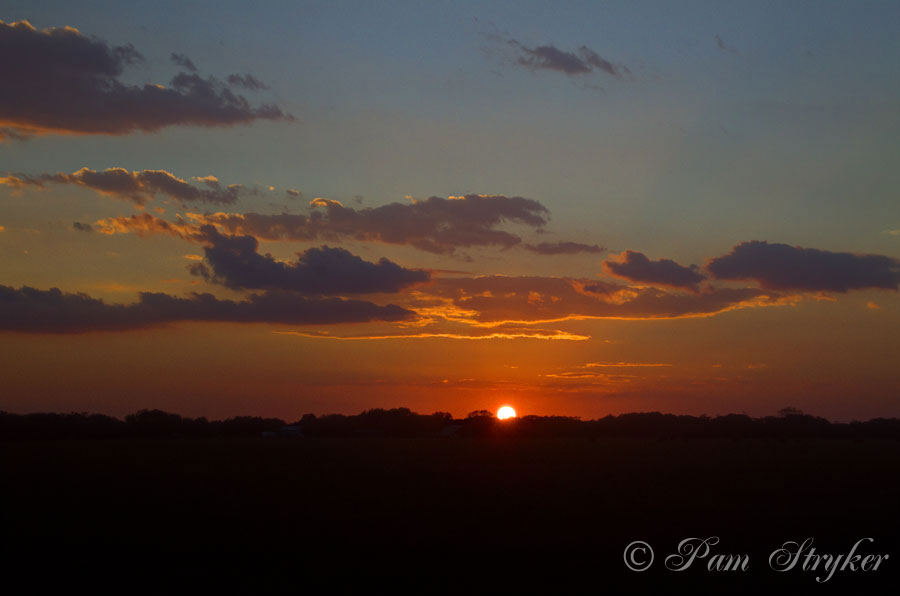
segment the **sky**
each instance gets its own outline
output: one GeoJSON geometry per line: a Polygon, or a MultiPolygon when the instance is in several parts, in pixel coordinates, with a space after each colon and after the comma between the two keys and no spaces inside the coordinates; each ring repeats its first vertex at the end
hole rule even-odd
{"type": "Polygon", "coordinates": [[[212,418],[249,414],[297,419],[304,413],[354,413],[377,406],[464,414],[511,403],[522,414],[598,417],[632,411],[768,416],[787,406],[838,421],[900,415],[900,149],[900,41],[895,32],[900,10],[895,2],[266,2],[0,2],[0,359],[0,409],[14,412],[89,411],[120,416],[147,407],[212,418]]]}

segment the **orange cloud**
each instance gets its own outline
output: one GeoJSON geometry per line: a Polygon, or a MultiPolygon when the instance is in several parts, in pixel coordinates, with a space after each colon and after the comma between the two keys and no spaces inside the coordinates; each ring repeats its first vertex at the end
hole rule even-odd
{"type": "Polygon", "coordinates": [[[739,308],[792,304],[797,298],[754,288],[709,288],[697,293],[668,292],[657,288],[640,288],[590,280],[547,277],[510,277],[493,275],[470,278],[438,278],[419,293],[447,300],[454,306],[477,314],[468,321],[471,325],[488,326],[510,323],[527,324],[589,319],[662,319],[709,316],[739,308]],[[543,296],[551,296],[556,299],[544,300],[543,296]]]}
{"type": "Polygon", "coordinates": [[[113,217],[96,221],[94,225],[99,233],[110,235],[131,233],[141,237],[152,235],[167,235],[190,241],[198,241],[199,228],[186,222],[179,216],[175,222],[170,222],[146,213],[142,213],[137,215],[113,217]]]}
{"type": "Polygon", "coordinates": [[[308,203],[312,207],[326,207],[326,208],[330,206],[343,207],[341,201],[324,198],[317,197],[312,200],[308,203]]]}
{"type": "Polygon", "coordinates": [[[643,367],[670,367],[674,365],[667,363],[637,363],[625,362],[609,363],[594,362],[583,365],[584,368],[595,368],[599,367],[620,368],[643,367]]]}
{"type": "Polygon", "coordinates": [[[255,193],[238,184],[222,186],[214,176],[198,178],[206,188],[197,187],[165,170],[149,170],[129,171],[123,168],[114,167],[101,171],[97,171],[84,167],[70,174],[61,173],[32,175],[22,174],[13,174],[0,178],[0,184],[19,192],[28,187],[42,189],[48,184],[62,184],[79,186],[93,190],[102,195],[133,202],[138,205],[143,205],[158,194],[182,203],[195,202],[234,203],[240,196],[255,193]]]}
{"type": "Polygon", "coordinates": [[[275,333],[285,335],[294,335],[308,338],[342,340],[375,340],[398,339],[446,339],[469,340],[510,339],[560,340],[569,341],[585,341],[591,337],[560,331],[553,331],[535,330],[533,331],[522,331],[514,333],[502,332],[486,332],[479,334],[468,333],[432,332],[424,333],[364,335],[342,336],[337,336],[325,333],[316,333],[285,331],[276,331],[275,333]]]}
{"type": "Polygon", "coordinates": [[[599,379],[607,381],[614,381],[627,382],[631,381],[634,377],[633,375],[612,375],[604,373],[577,371],[570,371],[572,372],[549,373],[543,375],[544,377],[558,379],[599,379]]]}

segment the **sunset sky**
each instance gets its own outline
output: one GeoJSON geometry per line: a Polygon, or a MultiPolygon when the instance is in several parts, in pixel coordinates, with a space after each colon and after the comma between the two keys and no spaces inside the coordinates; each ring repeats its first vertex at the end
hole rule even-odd
{"type": "Polygon", "coordinates": [[[129,413],[145,407],[214,418],[246,414],[284,417],[405,406],[419,412],[448,411],[457,416],[510,403],[522,414],[598,417],[630,411],[767,415],[789,405],[836,421],[900,415],[900,45],[897,2],[390,2],[30,2],[0,3],[0,410],[129,413]]]}

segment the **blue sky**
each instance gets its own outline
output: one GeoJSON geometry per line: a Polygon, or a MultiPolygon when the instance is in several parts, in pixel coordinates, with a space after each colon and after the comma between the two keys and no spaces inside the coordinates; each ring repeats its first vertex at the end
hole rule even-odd
{"type": "Polygon", "coordinates": [[[189,55],[205,75],[250,72],[273,87],[267,94],[300,119],[293,126],[267,122],[234,130],[211,130],[200,139],[192,130],[169,129],[161,134],[98,140],[39,139],[14,151],[0,147],[9,170],[26,171],[37,161],[49,169],[74,170],[88,157],[132,168],[167,167],[177,146],[180,175],[212,174],[299,188],[311,195],[345,198],[361,195],[375,205],[411,196],[501,192],[538,198],[552,209],[556,223],[578,233],[602,233],[610,245],[663,252],[681,240],[669,222],[675,217],[688,237],[715,229],[702,253],[731,242],[738,230],[777,240],[888,250],[891,240],[880,235],[886,222],[900,222],[895,200],[898,118],[898,41],[892,30],[897,7],[891,3],[340,3],[205,3],[103,4],[11,2],[4,11],[6,20],[28,17],[37,27],[69,24],[114,43],[133,43],[148,59],[125,75],[133,81],[165,83],[177,69],[167,59],[172,50],[189,55]],[[488,34],[572,50],[584,44],[633,73],[622,81],[600,74],[577,77],[504,65],[502,44],[490,41],[488,34]],[[716,46],[717,34],[732,51],[716,46]]]}

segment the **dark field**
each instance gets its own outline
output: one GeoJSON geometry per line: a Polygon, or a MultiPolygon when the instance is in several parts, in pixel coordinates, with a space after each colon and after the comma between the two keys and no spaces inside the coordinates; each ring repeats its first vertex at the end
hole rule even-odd
{"type": "Polygon", "coordinates": [[[488,591],[581,592],[675,590],[688,584],[733,592],[763,584],[777,587],[864,593],[878,580],[895,583],[900,562],[898,543],[900,488],[900,440],[768,439],[529,439],[498,437],[411,439],[190,439],[23,442],[1,443],[3,575],[26,574],[33,585],[64,580],[68,585],[129,586],[122,594],[150,588],[164,594],[222,583],[245,593],[355,590],[362,584],[380,585],[390,592],[488,591]],[[788,540],[802,541],[812,536],[819,553],[846,553],[859,538],[875,538],[860,551],[891,556],[876,573],[837,571],[824,587],[816,583],[814,572],[770,570],[768,555],[788,540]],[[683,538],[719,536],[714,552],[750,555],[748,571],[709,572],[703,560],[682,573],[665,570],[663,561],[683,538]],[[641,574],[626,570],[622,550],[633,540],[646,540],[657,551],[653,568],[641,574]]]}

